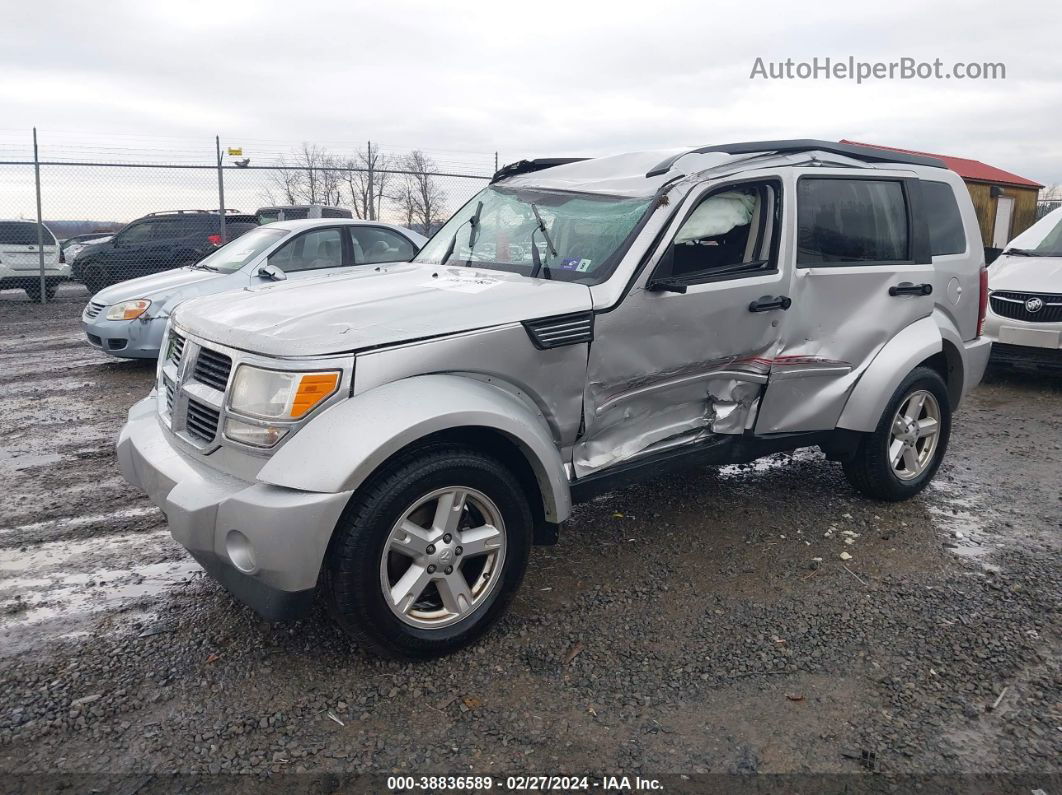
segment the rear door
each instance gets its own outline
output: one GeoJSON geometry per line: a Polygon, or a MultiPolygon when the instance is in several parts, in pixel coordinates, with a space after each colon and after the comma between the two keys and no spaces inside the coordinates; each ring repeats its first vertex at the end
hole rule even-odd
{"type": "Polygon", "coordinates": [[[852,386],[883,346],[907,326],[933,313],[933,268],[920,184],[910,173],[860,169],[800,169],[797,174],[796,196],[795,267],[790,293],[793,302],[784,320],[779,351],[774,359],[767,388],[755,426],[757,434],[834,429],[852,386]]]}
{"type": "MultiPolygon", "coordinates": [[[[38,248],[38,230],[36,222],[22,221],[0,221],[0,263],[16,273],[40,273],[40,248],[38,248]]],[[[41,228],[41,237],[44,254],[45,273],[55,273],[59,271],[58,244],[47,226],[41,228]]]]}

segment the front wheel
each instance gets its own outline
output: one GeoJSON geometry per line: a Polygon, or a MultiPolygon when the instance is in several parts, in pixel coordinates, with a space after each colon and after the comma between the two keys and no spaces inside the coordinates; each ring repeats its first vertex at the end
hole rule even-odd
{"type": "Polygon", "coordinates": [[[516,478],[496,459],[471,449],[449,445],[425,447],[399,458],[371,480],[356,496],[341,518],[325,562],[323,587],[331,611],[345,632],[377,653],[419,660],[446,654],[473,642],[503,615],[522,581],[530,551],[532,520],[527,499],[516,478]]]}
{"type": "Polygon", "coordinates": [[[857,490],[872,498],[888,501],[904,500],[917,494],[933,479],[946,451],[951,429],[951,409],[946,385],[938,372],[926,367],[918,367],[909,374],[895,391],[881,418],[875,431],[865,436],[853,457],[844,464],[845,476],[857,490]]]}

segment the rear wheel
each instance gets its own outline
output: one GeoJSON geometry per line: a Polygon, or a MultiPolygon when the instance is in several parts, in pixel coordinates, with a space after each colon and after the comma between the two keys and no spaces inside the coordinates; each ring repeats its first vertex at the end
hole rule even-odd
{"type": "Polygon", "coordinates": [[[846,477],[857,490],[872,498],[890,501],[897,501],[909,498],[920,492],[934,477],[946,451],[951,430],[951,413],[948,393],[944,381],[936,371],[926,367],[920,367],[913,370],[895,391],[874,432],[866,435],[853,457],[843,465],[846,477]]]}
{"type": "Polygon", "coordinates": [[[476,640],[504,614],[522,580],[530,552],[532,519],[527,500],[515,477],[497,460],[471,449],[444,445],[422,448],[399,458],[357,494],[340,521],[325,563],[324,591],[333,615],[348,634],[380,654],[410,658],[428,658],[452,652],[476,640]]]}
{"type": "MultiPolygon", "coordinates": [[[[24,289],[31,301],[41,303],[41,290],[39,282],[34,282],[27,285],[24,289]]],[[[46,281],[45,292],[44,294],[48,302],[53,301],[57,292],[59,284],[54,281],[46,281]]]]}

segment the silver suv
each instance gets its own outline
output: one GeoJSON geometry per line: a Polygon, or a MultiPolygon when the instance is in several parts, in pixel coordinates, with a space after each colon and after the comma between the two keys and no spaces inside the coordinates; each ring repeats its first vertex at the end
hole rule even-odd
{"type": "Polygon", "coordinates": [[[174,537],[231,592],[270,619],[300,614],[319,590],[342,627],[369,648],[393,655],[429,658],[473,641],[504,613],[523,577],[532,543],[554,543],[574,501],[677,467],[749,461],[774,452],[816,445],[841,464],[853,486],[870,497],[894,501],[916,495],[935,474],[947,447],[953,410],[983,375],[990,344],[979,336],[987,296],[983,253],[973,206],[960,178],[933,159],[806,139],[750,143],[572,161],[523,161],[508,167],[446,223],[411,262],[391,264],[346,277],[278,284],[188,301],[171,318],[155,392],[132,408],[117,447],[122,472],[164,509],[174,537]]]}

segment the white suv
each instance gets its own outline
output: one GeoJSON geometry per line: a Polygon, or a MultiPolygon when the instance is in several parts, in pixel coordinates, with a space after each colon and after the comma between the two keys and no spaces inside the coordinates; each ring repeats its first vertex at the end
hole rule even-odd
{"type": "Polygon", "coordinates": [[[986,319],[985,334],[993,340],[992,364],[1017,368],[1062,370],[1062,207],[1050,213],[1013,240],[989,269],[990,304],[986,319]]]}
{"type": "MultiPolygon", "coordinates": [[[[38,226],[36,222],[25,220],[0,220],[0,289],[21,288],[35,301],[41,301],[41,279],[40,250],[38,246],[38,226]]],[[[45,224],[41,228],[46,296],[49,301],[53,298],[60,283],[69,279],[69,267],[61,261],[60,248],[55,237],[45,224]]]]}

